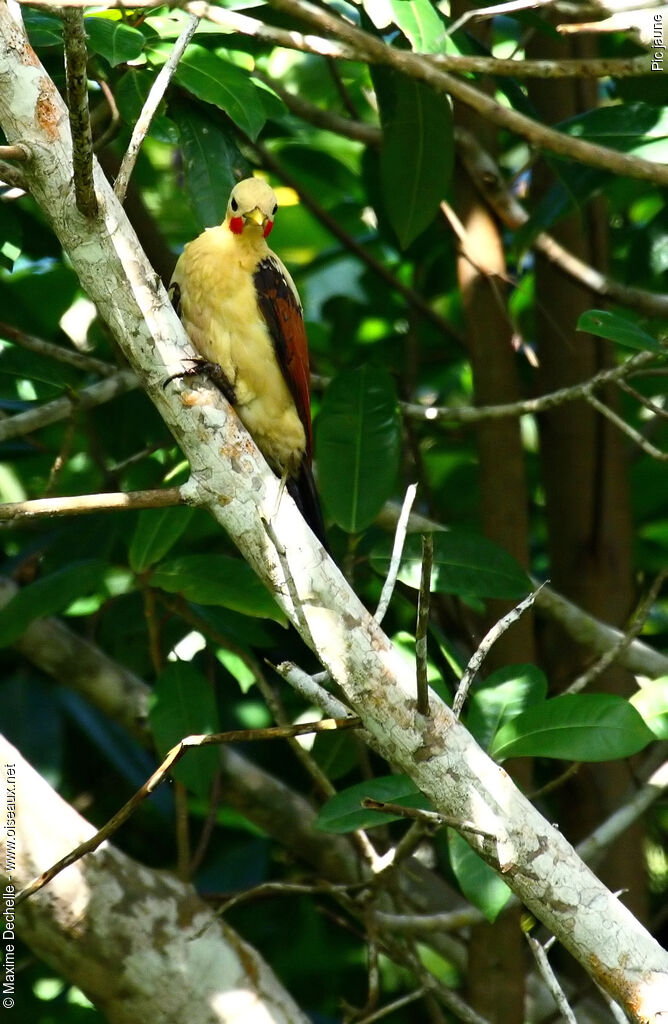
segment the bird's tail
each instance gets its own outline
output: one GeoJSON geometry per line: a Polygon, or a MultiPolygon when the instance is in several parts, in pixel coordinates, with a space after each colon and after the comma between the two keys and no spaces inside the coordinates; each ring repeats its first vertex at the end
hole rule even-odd
{"type": "Polygon", "coordinates": [[[297,505],[303,517],[313,532],[329,553],[330,548],[327,542],[323,518],[319,500],[311,468],[305,458],[302,463],[297,477],[288,478],[286,487],[289,493],[297,505]]]}

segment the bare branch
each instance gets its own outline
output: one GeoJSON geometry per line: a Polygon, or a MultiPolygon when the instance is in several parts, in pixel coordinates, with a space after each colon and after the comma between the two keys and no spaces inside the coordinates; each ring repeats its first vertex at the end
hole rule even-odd
{"type": "Polygon", "coordinates": [[[80,352],[75,349],[65,347],[27,333],[22,330],[4,322],[0,322],[0,337],[11,341],[33,352],[72,366],[85,372],[92,372],[104,377],[109,376],[118,372],[118,368],[112,364],[80,352]]]}
{"type": "Polygon", "coordinates": [[[138,381],[133,371],[129,369],[124,369],[105,379],[81,390],[71,397],[62,397],[6,419],[0,422],[0,441],[24,435],[68,417],[76,410],[92,408],[110,401],[119,396],[138,387],[138,381]]]}
{"type": "Polygon", "coordinates": [[[427,642],[433,557],[433,536],[430,532],[422,537],[422,556],[421,579],[419,591],[415,646],[417,695],[417,709],[419,713],[425,715],[429,714],[427,651],[427,642]]]}
{"type": "Polygon", "coordinates": [[[270,6],[311,24],[326,35],[330,34],[358,50],[359,59],[392,67],[428,84],[438,91],[451,95],[497,126],[505,128],[523,137],[533,145],[569,159],[618,174],[663,185],[668,184],[668,166],[590,143],[550,128],[508,107],[502,106],[485,93],[447,73],[441,71],[423,57],[388,45],[339,16],[317,7],[306,0],[268,0],[270,6]]]}
{"type": "Polygon", "coordinates": [[[3,160],[0,160],[0,182],[27,192],[28,190],[27,181],[24,172],[19,168],[17,168],[3,160]]]}
{"type": "Polygon", "coordinates": [[[549,962],[546,952],[541,943],[527,932],[525,932],[525,937],[534,958],[540,974],[552,995],[559,1010],[567,1024],[577,1024],[577,1021],[563,991],[549,962]]]}
{"type": "Polygon", "coordinates": [[[456,717],[460,715],[470,687],[485,658],[493,645],[503,633],[529,609],[533,604],[544,585],[543,583],[537,590],[532,592],[493,626],[481,641],[476,651],[469,661],[466,669],[460,680],[453,702],[453,712],[456,717]]]}
{"type": "MultiPolygon", "coordinates": [[[[602,653],[615,646],[624,638],[624,633],[618,629],[600,621],[547,586],[543,586],[537,594],[535,603],[537,610],[560,623],[572,639],[595,652],[602,653]]],[[[627,649],[618,652],[617,662],[632,672],[653,677],[668,674],[668,657],[638,640],[634,640],[627,649]]]]}
{"type": "Polygon", "coordinates": [[[642,434],[629,424],[620,416],[590,393],[587,397],[587,401],[596,409],[616,426],[647,454],[658,461],[668,461],[668,452],[663,452],[646,439],[642,434]]]}
{"type": "Polygon", "coordinates": [[[640,368],[656,359],[656,353],[646,351],[639,353],[617,366],[600,372],[589,379],[539,397],[521,400],[513,403],[475,407],[471,406],[425,406],[414,403],[401,403],[403,414],[413,418],[431,421],[442,420],[466,423],[476,423],[484,420],[519,416],[539,413],[574,400],[589,399],[595,390],[604,385],[632,375],[640,368]]]}
{"type": "Polygon", "coordinates": [[[179,487],[129,492],[106,493],[37,499],[0,504],[0,521],[21,521],[39,518],[47,518],[115,510],[161,508],[183,504],[179,487]]]}
{"type": "Polygon", "coordinates": [[[390,603],[394,589],[401,561],[410,513],[417,491],[417,484],[411,484],[407,489],[397,523],[389,569],[382,589],[375,615],[376,621],[380,624],[383,620],[390,603]]]}
{"type": "Polygon", "coordinates": [[[640,633],[650,612],[658,597],[664,582],[668,579],[668,568],[658,574],[633,616],[629,628],[621,635],[616,644],[612,646],[588,669],[573,681],[564,692],[569,693],[577,693],[585,688],[605,671],[610,664],[614,663],[640,633]]]}
{"type": "MultiPolygon", "coordinates": [[[[654,293],[621,284],[598,270],[571,253],[547,232],[539,232],[530,244],[553,263],[563,273],[595,294],[641,311],[650,316],[668,316],[668,295],[654,293]]],[[[498,166],[473,134],[460,127],[455,130],[458,154],[477,189],[505,225],[514,230],[521,228],[529,220],[529,215],[508,187],[498,166]]]]}
{"type": "Polygon", "coordinates": [[[23,162],[32,159],[32,154],[28,148],[20,143],[15,145],[0,145],[0,159],[5,160],[13,160],[23,162]]]}
{"type": "Polygon", "coordinates": [[[114,186],[114,190],[120,202],[124,202],[130,178],[142,144],[158,107],[182,57],[199,24],[199,18],[190,14],[184,28],[174,44],[171,54],[157,75],[149,92],[139,117],[134,127],[128,148],[123,158],[114,186]]]}
{"type": "Polygon", "coordinates": [[[203,735],[192,735],[184,738],[170,750],[159,767],[108,822],[91,837],[50,867],[20,892],[16,899],[16,907],[45,886],[67,867],[75,863],[87,854],[94,851],[120,827],[135,811],[142,801],[148,797],[164,780],[172,769],[189,749],[226,743],[276,739],[341,728],[355,728],[359,726],[359,719],[346,718],[342,720],[326,719],[319,722],[305,723],[283,727],[278,726],[263,729],[235,730],[223,733],[203,735]]]}
{"type": "Polygon", "coordinates": [[[72,152],[75,195],[77,207],[84,216],[91,218],[97,215],[98,207],[93,178],[93,146],[88,103],[87,60],[86,39],[82,9],[63,10],[62,16],[64,32],[67,101],[72,139],[72,152]]]}

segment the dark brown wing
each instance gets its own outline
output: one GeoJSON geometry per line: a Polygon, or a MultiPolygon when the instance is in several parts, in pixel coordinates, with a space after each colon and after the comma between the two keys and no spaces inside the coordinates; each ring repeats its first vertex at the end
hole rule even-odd
{"type": "Polygon", "coordinates": [[[258,264],[254,273],[254,279],[259,309],[266,323],[273,341],[278,361],[305,431],[307,442],[307,457],[310,465],[312,454],[312,432],[310,410],[310,377],[307,341],[301,305],[293,285],[280,260],[272,253],[258,264]]]}

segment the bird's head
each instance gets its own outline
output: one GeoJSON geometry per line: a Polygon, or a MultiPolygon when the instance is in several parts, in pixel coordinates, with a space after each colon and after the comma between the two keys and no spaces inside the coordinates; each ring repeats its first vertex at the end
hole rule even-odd
{"type": "Polygon", "coordinates": [[[233,188],[228,202],[226,222],[233,234],[242,235],[245,231],[252,236],[260,234],[266,239],[272,229],[278,206],[276,195],[267,183],[257,178],[249,178],[241,181],[233,188]]]}

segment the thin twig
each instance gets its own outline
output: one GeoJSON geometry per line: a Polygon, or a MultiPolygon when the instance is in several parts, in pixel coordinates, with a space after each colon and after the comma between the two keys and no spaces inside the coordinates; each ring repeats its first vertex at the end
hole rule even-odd
{"type": "Polygon", "coordinates": [[[417,482],[408,486],[404,499],[396,528],[389,570],[385,579],[376,611],[375,616],[376,621],[381,624],[389,606],[394,591],[402,556],[411,509],[417,493],[417,482]]]}
{"type": "Polygon", "coordinates": [[[595,862],[605,850],[623,834],[668,788],[668,761],[664,761],[649,777],[644,785],[636,791],[588,836],[576,848],[579,856],[588,863],[595,862]]]}
{"type": "Polygon", "coordinates": [[[644,452],[656,460],[663,462],[668,461],[668,452],[663,452],[646,439],[642,434],[629,424],[625,420],[603,403],[598,400],[594,395],[590,394],[586,396],[586,400],[621,431],[627,435],[644,452]]]}
{"type": "Polygon", "coordinates": [[[425,987],[421,987],[415,991],[400,997],[372,1012],[356,1019],[356,1024],[372,1024],[383,1019],[398,1010],[424,997],[427,991],[425,987]]]}
{"type": "Polygon", "coordinates": [[[374,916],[380,927],[388,929],[393,932],[411,934],[425,934],[456,931],[479,923],[484,919],[480,909],[471,906],[467,906],[456,910],[431,914],[404,914],[376,911],[374,916]]]}
{"type": "Polygon", "coordinates": [[[157,109],[184,53],[201,20],[190,13],[183,30],[175,42],[170,56],[157,75],[149,92],[139,117],[134,127],[128,148],[123,158],[114,186],[115,193],[120,202],[124,202],[130,178],[141,147],[157,109]]]}
{"type": "Polygon", "coordinates": [[[131,492],[103,493],[65,497],[45,498],[0,504],[0,521],[26,520],[95,513],[102,511],[161,508],[183,504],[179,487],[166,488],[168,489],[142,490],[131,492]]]}
{"type": "Polygon", "coordinates": [[[492,646],[507,629],[527,610],[533,605],[537,594],[542,588],[543,584],[531,593],[492,627],[481,641],[476,651],[469,661],[466,669],[460,680],[453,702],[453,712],[455,716],[459,717],[467,696],[471,684],[492,646]]]}
{"type": "Polygon", "coordinates": [[[536,962],[539,973],[543,979],[552,995],[559,1010],[567,1024],[578,1024],[576,1019],[564,993],[550,965],[547,955],[540,942],[529,933],[525,931],[525,937],[536,962]]]}
{"type": "Polygon", "coordinates": [[[460,820],[437,812],[374,799],[369,797],[362,800],[361,803],[364,808],[392,814],[422,822],[424,824],[434,827],[449,826],[457,830],[473,834],[495,842],[499,841],[498,837],[488,831],[482,829],[470,822],[460,820]]]}
{"type": "MultiPolygon", "coordinates": [[[[445,70],[465,74],[474,73],[522,78],[562,78],[566,77],[589,78],[642,76],[647,73],[647,58],[643,55],[637,57],[555,61],[550,60],[502,59],[484,56],[420,53],[421,57],[445,70]]],[[[174,0],[164,6],[185,11],[232,31],[286,48],[338,60],[359,59],[359,54],[354,49],[333,40],[275,27],[241,13],[212,5],[201,0],[174,0]]],[[[57,6],[73,8],[90,6],[88,0],[57,0],[57,6]]],[[[54,7],[54,0],[18,0],[29,6],[54,7]]],[[[131,5],[135,9],[155,6],[155,0],[137,0],[131,5]]],[[[108,9],[128,7],[126,0],[114,0],[104,5],[108,9]]]]}
{"type": "Polygon", "coordinates": [[[80,352],[35,336],[4,322],[0,322],[0,337],[11,341],[28,350],[74,367],[84,372],[95,373],[100,376],[107,377],[118,372],[118,368],[112,364],[80,352]]]}
{"type": "Polygon", "coordinates": [[[638,369],[656,358],[656,353],[643,350],[623,363],[610,369],[601,371],[589,379],[535,398],[526,399],[511,403],[476,407],[470,406],[424,406],[412,403],[402,403],[401,408],[404,415],[429,421],[446,420],[451,422],[476,423],[484,420],[536,414],[575,400],[589,399],[595,390],[605,384],[633,375],[638,369]]]}
{"type": "Polygon", "coordinates": [[[563,157],[617,174],[651,182],[658,185],[668,184],[668,166],[591,143],[551,128],[507,106],[503,106],[491,96],[463,80],[441,71],[422,56],[388,45],[371,34],[360,29],[339,15],[316,6],[306,0],[268,0],[269,6],[311,24],[321,33],[334,36],[358,51],[358,59],[391,67],[431,86],[437,91],[452,96],[498,127],[504,128],[526,139],[530,144],[563,157]]]}
{"type": "Polygon", "coordinates": [[[63,870],[97,848],[117,830],[134,812],[144,799],[152,793],[189,749],[235,742],[261,741],[326,731],[334,729],[357,727],[357,720],[343,719],[331,719],[282,727],[272,727],[261,729],[237,730],[222,733],[202,735],[192,735],[184,738],[170,750],[159,767],[107,823],[91,837],[50,867],[24,889],[16,898],[17,906],[51,881],[63,870]]]}
{"type": "MultiPolygon", "coordinates": [[[[624,634],[621,630],[599,620],[546,585],[536,592],[536,609],[560,624],[569,636],[578,643],[597,653],[604,653],[612,646],[616,646],[624,634]]],[[[636,639],[626,649],[618,653],[618,663],[634,673],[655,677],[668,674],[668,657],[659,651],[636,639]]]]}
{"type": "Polygon", "coordinates": [[[418,600],[415,650],[416,664],[417,708],[418,714],[429,715],[427,645],[432,570],[433,560],[433,535],[429,533],[422,536],[422,556],[421,579],[418,600]]]}
{"type": "MultiPolygon", "coordinates": [[[[351,715],[350,709],[322,686],[317,677],[310,675],[293,663],[289,662],[283,662],[274,667],[276,672],[292,686],[303,698],[307,703],[311,703],[320,708],[332,718],[343,718],[351,715]]],[[[322,677],[329,678],[327,673],[322,673],[322,677]]]]}
{"type": "MultiPolygon", "coordinates": [[[[595,295],[610,299],[622,305],[637,309],[650,316],[668,316],[668,295],[655,293],[624,285],[604,274],[567,250],[560,242],[546,232],[540,232],[533,238],[531,245],[550,261],[565,275],[583,286],[595,295]]],[[[458,127],[455,134],[458,155],[477,189],[502,222],[513,230],[519,230],[529,221],[529,215],[508,186],[498,165],[473,134],[465,129],[458,127]]]]}
{"type": "Polygon", "coordinates": [[[0,159],[5,160],[14,160],[20,162],[24,162],[30,160],[32,156],[31,152],[28,147],[22,144],[14,145],[0,145],[0,159]]]}
{"type": "Polygon", "coordinates": [[[0,422],[0,441],[27,434],[64,419],[71,415],[74,410],[82,410],[92,408],[105,403],[138,387],[137,377],[132,370],[124,369],[96,383],[77,392],[70,397],[64,396],[8,418],[0,422]]]}
{"type": "Polygon", "coordinates": [[[637,401],[641,405],[648,410],[659,419],[668,420],[668,410],[658,405],[652,400],[631,386],[625,380],[620,380],[616,382],[618,388],[626,393],[637,401]]]}
{"type": "Polygon", "coordinates": [[[612,646],[591,666],[583,673],[574,680],[564,692],[569,693],[579,693],[603,673],[631,644],[640,633],[650,612],[658,597],[662,587],[668,576],[668,568],[657,575],[647,593],[632,616],[631,623],[629,627],[619,638],[616,644],[612,646]]]}
{"type": "Polygon", "coordinates": [[[62,15],[64,34],[67,105],[69,113],[73,152],[73,174],[76,206],[84,216],[91,218],[97,215],[98,207],[93,178],[93,148],[88,99],[86,34],[82,9],[63,10],[62,15]]]}
{"type": "Polygon", "coordinates": [[[108,125],[99,137],[96,138],[93,144],[93,149],[96,154],[103,150],[119,133],[121,126],[121,120],[119,111],[112,91],[108,84],[104,79],[100,78],[98,83],[108,106],[110,119],[108,125]]]}

